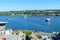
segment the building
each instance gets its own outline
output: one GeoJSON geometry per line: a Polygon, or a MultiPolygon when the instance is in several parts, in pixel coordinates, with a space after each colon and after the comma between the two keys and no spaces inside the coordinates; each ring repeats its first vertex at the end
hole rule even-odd
{"type": "Polygon", "coordinates": [[[0,36],[3,35],[4,35],[4,31],[0,31],[0,36]]]}
{"type": "MultiPolygon", "coordinates": [[[[36,37],[35,33],[32,32],[32,34],[31,34],[31,39],[30,40],[40,40],[36,37]]],[[[40,39],[41,40],[41,39],[40,39]]]]}
{"type": "Polygon", "coordinates": [[[19,34],[19,36],[18,40],[26,40],[26,34],[22,33],[24,32],[19,32],[18,36],[19,34]]]}
{"type": "Polygon", "coordinates": [[[4,36],[6,39],[7,40],[18,40],[18,35],[4,35],[4,36]]]}
{"type": "Polygon", "coordinates": [[[3,32],[5,33],[3,34],[8,35],[12,35],[12,29],[9,29],[3,32]]]}

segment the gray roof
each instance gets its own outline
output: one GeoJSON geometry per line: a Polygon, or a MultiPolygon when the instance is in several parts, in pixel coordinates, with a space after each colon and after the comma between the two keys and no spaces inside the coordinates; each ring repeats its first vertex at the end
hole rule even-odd
{"type": "Polygon", "coordinates": [[[6,39],[7,40],[18,40],[18,35],[5,35],[6,39]]]}

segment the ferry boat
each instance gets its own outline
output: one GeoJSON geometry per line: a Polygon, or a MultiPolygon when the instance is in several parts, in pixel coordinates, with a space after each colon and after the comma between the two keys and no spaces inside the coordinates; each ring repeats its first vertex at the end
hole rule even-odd
{"type": "Polygon", "coordinates": [[[5,30],[6,26],[6,24],[9,22],[0,22],[0,31],[5,30]]]}

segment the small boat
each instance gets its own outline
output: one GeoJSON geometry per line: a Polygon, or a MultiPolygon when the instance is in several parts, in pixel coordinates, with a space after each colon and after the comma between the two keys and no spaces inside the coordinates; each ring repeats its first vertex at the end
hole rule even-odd
{"type": "Polygon", "coordinates": [[[24,19],[27,19],[27,14],[25,14],[24,17],[24,19]]]}
{"type": "Polygon", "coordinates": [[[49,22],[50,22],[50,19],[48,18],[44,21],[49,22]]]}

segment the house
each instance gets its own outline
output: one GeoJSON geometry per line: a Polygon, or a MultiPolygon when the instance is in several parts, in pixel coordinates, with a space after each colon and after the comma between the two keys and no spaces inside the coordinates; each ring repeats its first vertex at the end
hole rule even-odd
{"type": "Polygon", "coordinates": [[[10,30],[6,30],[5,33],[4,31],[5,35],[12,35],[12,29],[8,29],[10,30]]]}
{"type": "Polygon", "coordinates": [[[20,40],[24,39],[25,40],[26,38],[26,34],[22,33],[24,32],[20,32],[18,33],[19,37],[18,40],[20,40]]]}
{"type": "Polygon", "coordinates": [[[0,35],[4,35],[4,31],[0,31],[0,35]]]}
{"type": "Polygon", "coordinates": [[[18,40],[18,35],[4,35],[4,36],[6,39],[7,40],[18,40]]]}
{"type": "Polygon", "coordinates": [[[48,38],[48,36],[42,36],[42,40],[52,40],[52,38],[48,38]]]}
{"type": "Polygon", "coordinates": [[[33,32],[32,32],[31,36],[31,40],[39,40],[33,32]]]}

